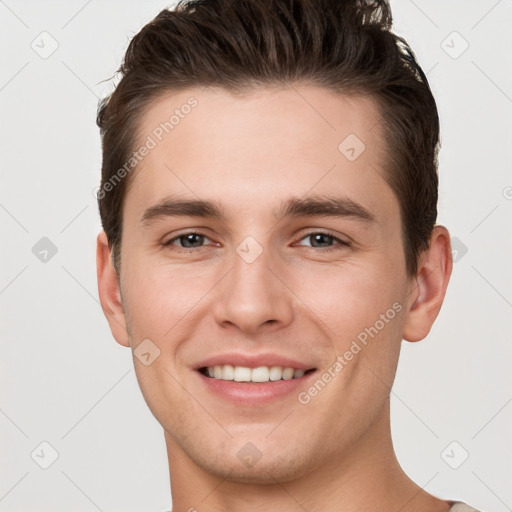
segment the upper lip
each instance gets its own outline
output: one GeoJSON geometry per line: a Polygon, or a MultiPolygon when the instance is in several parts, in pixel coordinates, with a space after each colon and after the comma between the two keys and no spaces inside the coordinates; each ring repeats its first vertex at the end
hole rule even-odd
{"type": "Polygon", "coordinates": [[[264,366],[280,366],[284,368],[290,367],[296,369],[302,369],[306,370],[315,368],[313,364],[303,363],[288,357],[270,353],[256,355],[254,354],[228,353],[222,353],[203,360],[196,365],[197,370],[206,367],[212,367],[218,365],[228,365],[254,368],[264,366]]]}

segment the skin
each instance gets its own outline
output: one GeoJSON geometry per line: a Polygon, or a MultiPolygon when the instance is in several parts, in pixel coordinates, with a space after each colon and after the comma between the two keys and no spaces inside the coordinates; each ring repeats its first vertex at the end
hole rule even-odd
{"type": "Polygon", "coordinates": [[[161,353],[148,367],[134,356],[136,375],[148,406],[163,427],[168,455],[174,512],[189,511],[300,511],[446,511],[451,504],[428,494],[407,477],[397,461],[391,441],[389,399],[402,339],[415,343],[427,335],[441,308],[452,269],[449,232],[443,226],[435,226],[428,251],[421,254],[417,276],[407,276],[398,202],[384,178],[386,154],[377,105],[372,98],[337,95],[321,87],[299,86],[258,89],[240,97],[218,88],[195,88],[169,93],[154,101],[141,120],[140,141],[193,95],[199,103],[139,164],[124,202],[120,277],[115,274],[105,232],[97,238],[98,285],[102,307],[118,344],[134,349],[145,339],[150,339],[161,353]],[[403,308],[308,404],[300,404],[295,393],[260,407],[235,406],[209,391],[193,368],[201,359],[227,351],[250,353],[274,352],[303,361],[322,372],[332,367],[337,355],[344,354],[364,328],[372,325],[396,302],[403,308]],[[282,200],[332,193],[350,198],[373,213],[373,223],[353,217],[339,218],[324,217],[276,218],[275,213],[282,200]],[[180,216],[160,218],[147,225],[140,221],[144,211],[172,193],[184,198],[217,200],[228,215],[225,220],[180,216]],[[337,148],[348,134],[356,134],[367,147],[355,161],[349,161],[337,148]],[[248,235],[256,240],[263,252],[249,264],[235,250],[248,235]],[[256,446],[262,456],[251,468],[240,462],[237,452],[249,442],[256,446]],[[170,246],[163,243],[194,230],[207,236],[195,246],[186,246],[187,240],[177,239],[170,246]],[[327,230],[351,245],[345,246],[328,237],[316,245],[310,234],[327,230]]]}

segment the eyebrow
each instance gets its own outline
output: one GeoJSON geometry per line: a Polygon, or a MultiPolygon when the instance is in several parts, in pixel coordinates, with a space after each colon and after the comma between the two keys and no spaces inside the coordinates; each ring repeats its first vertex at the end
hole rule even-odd
{"type": "MultiPolygon", "coordinates": [[[[374,215],[367,209],[360,204],[347,197],[341,197],[325,195],[302,198],[292,198],[282,203],[279,209],[271,211],[277,218],[286,217],[319,217],[352,218],[369,222],[375,221],[374,215]]],[[[175,197],[167,197],[158,203],[146,209],[141,218],[141,222],[146,225],[163,218],[185,216],[217,219],[223,222],[227,220],[228,216],[221,204],[216,201],[193,199],[182,199],[175,197]]]]}

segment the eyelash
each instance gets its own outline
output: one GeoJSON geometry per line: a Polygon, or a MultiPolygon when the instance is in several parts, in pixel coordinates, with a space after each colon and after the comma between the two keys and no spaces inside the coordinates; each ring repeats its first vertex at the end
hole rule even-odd
{"type": "MultiPolygon", "coordinates": [[[[312,249],[317,249],[321,252],[328,252],[340,249],[346,247],[350,247],[350,243],[347,242],[337,237],[331,232],[323,230],[325,231],[312,231],[302,236],[300,240],[303,240],[313,235],[323,235],[328,237],[339,243],[330,247],[324,248],[308,247],[312,249]]],[[[209,239],[209,238],[206,234],[199,231],[191,231],[182,233],[171,239],[162,244],[165,247],[171,246],[174,241],[178,240],[183,237],[193,234],[203,236],[209,239]]],[[[205,246],[186,248],[177,246],[176,249],[179,251],[189,252],[194,249],[199,249],[205,246]]]]}

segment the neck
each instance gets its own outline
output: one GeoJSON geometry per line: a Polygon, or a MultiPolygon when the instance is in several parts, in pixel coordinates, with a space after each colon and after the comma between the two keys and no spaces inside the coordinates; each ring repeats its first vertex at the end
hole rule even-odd
{"type": "Polygon", "coordinates": [[[270,510],[284,512],[302,509],[310,511],[335,512],[364,512],[370,510],[413,512],[443,512],[449,510],[452,503],[435,498],[410,480],[400,467],[392,445],[389,417],[389,400],[371,427],[348,449],[337,454],[334,446],[331,459],[323,461],[314,469],[291,481],[262,484],[247,483],[231,481],[228,475],[215,475],[198,466],[181,448],[172,436],[165,432],[170,474],[173,503],[172,512],[186,512],[190,511],[213,512],[221,510],[227,512],[261,512],[270,510]]]}

